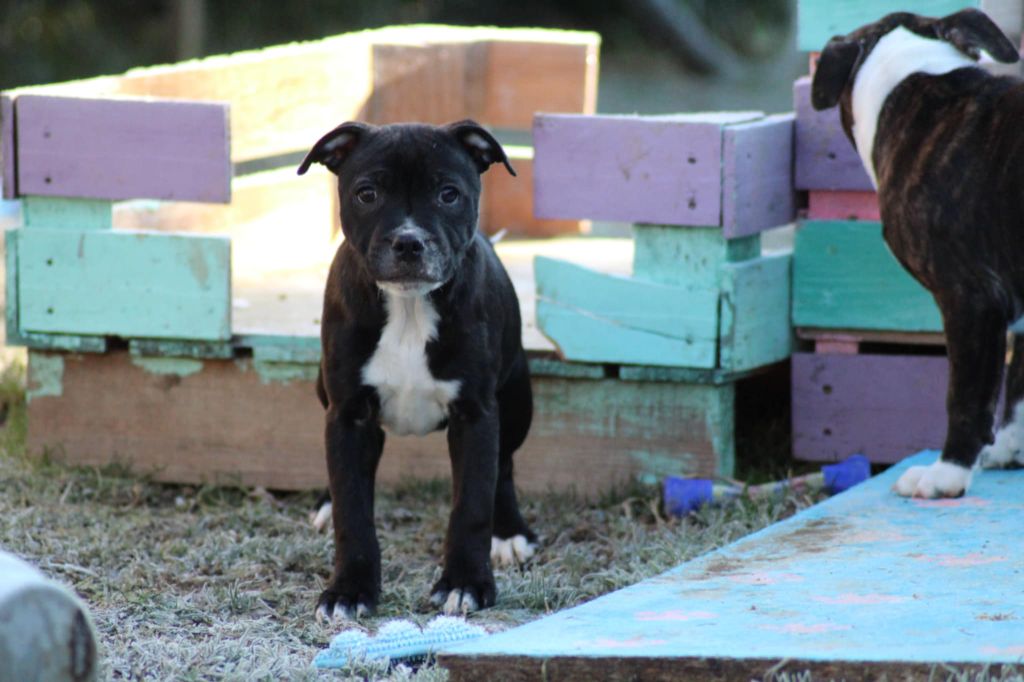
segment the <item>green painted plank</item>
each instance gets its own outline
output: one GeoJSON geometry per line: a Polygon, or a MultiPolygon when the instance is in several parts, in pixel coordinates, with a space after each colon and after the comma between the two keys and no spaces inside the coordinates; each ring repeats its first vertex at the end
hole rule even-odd
{"type": "Polygon", "coordinates": [[[882,237],[881,223],[869,221],[805,221],[797,229],[794,252],[793,297],[793,325],[799,327],[809,327],[919,332],[936,332],[942,330],[941,317],[931,295],[906,272],[890,252],[882,237]]]}
{"type": "Polygon", "coordinates": [[[19,326],[24,331],[199,340],[229,340],[231,327],[230,238],[222,237],[119,231],[38,230],[25,230],[18,239],[19,326]]]}
{"type": "Polygon", "coordinates": [[[21,335],[18,322],[19,299],[17,274],[18,270],[18,237],[21,231],[17,229],[9,229],[4,231],[5,249],[5,339],[7,345],[24,345],[24,341],[21,335]]]}
{"type": "Polygon", "coordinates": [[[112,201],[103,200],[56,197],[25,196],[22,200],[23,227],[31,228],[85,230],[112,230],[112,201]]]}
{"type": "Polygon", "coordinates": [[[791,254],[783,253],[737,263],[723,264],[720,346],[720,368],[739,371],[773,363],[788,358],[792,350],[792,333],[789,318],[791,301],[790,284],[791,254]]]}
{"type": "Polygon", "coordinates": [[[967,7],[978,7],[981,3],[977,0],[901,0],[898,4],[889,0],[798,0],[797,25],[797,48],[803,51],[821,51],[829,39],[835,35],[844,35],[865,24],[873,22],[894,11],[901,11],[936,17],[941,17],[967,7]]]}
{"type": "Polygon", "coordinates": [[[201,359],[231,359],[234,355],[234,346],[229,342],[207,342],[184,340],[143,339],[130,339],[129,344],[129,351],[133,356],[140,357],[192,358],[201,359]]]}
{"type": "Polygon", "coordinates": [[[22,345],[32,349],[39,350],[65,351],[79,353],[105,353],[109,347],[105,336],[86,336],[62,334],[43,334],[31,332],[21,334],[20,343],[11,345],[22,345]]]}
{"type": "Polygon", "coordinates": [[[718,290],[713,286],[684,288],[598,272],[569,262],[539,256],[533,261],[538,300],[543,300],[628,329],[685,341],[689,345],[714,344],[717,338],[718,316],[718,290]]]}
{"type": "Polygon", "coordinates": [[[533,356],[528,359],[531,376],[542,376],[581,379],[602,379],[606,377],[604,365],[569,362],[566,362],[550,356],[533,356]]]}
{"type": "Polygon", "coordinates": [[[760,234],[726,240],[719,228],[680,227],[645,224],[635,224],[634,229],[635,245],[633,271],[636,278],[688,288],[717,288],[719,284],[720,266],[726,262],[745,260],[759,256],[761,247],[760,234]]]}
{"type": "Polygon", "coordinates": [[[711,368],[715,366],[717,339],[713,337],[683,339],[625,326],[604,318],[597,317],[538,298],[536,311],[538,326],[557,347],[562,356],[572,361],[711,368]]]}

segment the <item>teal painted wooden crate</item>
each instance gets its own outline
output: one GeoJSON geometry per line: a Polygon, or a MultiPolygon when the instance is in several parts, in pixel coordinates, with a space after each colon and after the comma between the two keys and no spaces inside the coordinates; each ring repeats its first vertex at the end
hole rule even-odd
{"type": "Polygon", "coordinates": [[[967,7],[977,7],[981,4],[979,0],[903,0],[895,4],[889,0],[797,0],[797,46],[802,51],[820,51],[831,37],[848,33],[865,24],[875,21],[892,12],[901,11],[936,17],[943,16],[967,7]]]}

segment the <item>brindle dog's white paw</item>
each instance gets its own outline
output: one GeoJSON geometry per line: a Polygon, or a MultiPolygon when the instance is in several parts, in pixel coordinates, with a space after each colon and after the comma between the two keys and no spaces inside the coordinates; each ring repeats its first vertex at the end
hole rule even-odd
{"type": "Polygon", "coordinates": [[[516,535],[510,538],[502,539],[492,535],[490,558],[493,567],[514,567],[524,564],[536,554],[536,545],[529,542],[524,535],[516,535]]]}
{"type": "Polygon", "coordinates": [[[453,589],[446,593],[442,591],[436,592],[432,594],[430,600],[433,605],[442,609],[443,613],[450,616],[457,615],[466,615],[478,610],[479,606],[476,599],[469,590],[453,589]]]}
{"type": "Polygon", "coordinates": [[[314,512],[310,514],[310,522],[316,531],[321,532],[332,522],[332,503],[329,501],[323,504],[314,512]]]}
{"type": "Polygon", "coordinates": [[[322,603],[318,605],[315,612],[316,620],[325,624],[340,623],[351,621],[355,621],[372,615],[373,610],[364,603],[357,603],[354,607],[351,605],[347,605],[342,601],[338,601],[333,604],[322,603]]]}
{"type": "Polygon", "coordinates": [[[931,465],[911,467],[901,475],[893,490],[903,497],[932,498],[944,497],[948,498],[959,497],[964,494],[970,483],[972,474],[971,470],[956,464],[938,461],[931,465]]]}

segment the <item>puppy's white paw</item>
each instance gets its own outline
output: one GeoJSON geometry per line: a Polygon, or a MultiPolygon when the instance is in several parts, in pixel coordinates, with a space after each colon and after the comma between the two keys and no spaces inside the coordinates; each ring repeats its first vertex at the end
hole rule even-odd
{"type": "Polygon", "coordinates": [[[436,592],[431,596],[430,601],[434,606],[441,607],[445,615],[466,615],[478,610],[479,606],[476,600],[470,592],[459,589],[454,589],[446,593],[442,591],[436,592]]]}
{"type": "Polygon", "coordinates": [[[524,535],[516,535],[510,538],[502,539],[492,535],[490,558],[493,567],[510,567],[525,564],[536,552],[536,545],[529,542],[524,535]]]}
{"type": "Polygon", "coordinates": [[[369,607],[362,603],[358,603],[355,607],[346,606],[343,602],[339,601],[330,606],[322,603],[318,605],[315,614],[316,620],[325,624],[338,623],[349,621],[354,621],[371,615],[372,611],[369,607]]]}
{"type": "Polygon", "coordinates": [[[327,500],[319,509],[314,512],[310,513],[310,522],[316,531],[321,532],[332,522],[332,503],[327,500]]]}
{"type": "Polygon", "coordinates": [[[958,497],[964,494],[970,483],[972,474],[971,470],[955,464],[938,461],[931,465],[911,467],[901,475],[894,487],[895,492],[904,497],[930,498],[943,497],[958,497]]]}

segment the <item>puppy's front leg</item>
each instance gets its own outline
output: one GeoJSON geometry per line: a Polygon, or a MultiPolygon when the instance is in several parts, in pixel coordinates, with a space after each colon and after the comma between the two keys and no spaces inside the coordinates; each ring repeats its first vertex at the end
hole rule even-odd
{"type": "Polygon", "coordinates": [[[453,503],[445,544],[443,575],[431,590],[431,602],[442,608],[446,614],[465,613],[494,605],[496,591],[490,560],[494,502],[498,469],[499,423],[496,401],[484,403],[462,400],[452,405],[448,430],[449,451],[452,465],[453,503]]]}
{"type": "Polygon", "coordinates": [[[321,618],[344,617],[359,617],[373,613],[378,601],[381,587],[380,552],[374,524],[374,490],[375,474],[384,444],[384,433],[374,420],[353,420],[332,405],[327,414],[326,435],[327,459],[332,506],[335,547],[334,572],[330,584],[318,599],[317,614],[321,618]]]}
{"type": "Polygon", "coordinates": [[[950,366],[950,377],[947,399],[948,431],[940,459],[931,465],[912,467],[902,474],[894,488],[899,495],[925,498],[958,497],[964,494],[969,486],[975,464],[982,449],[993,440],[992,429],[1005,361],[1007,316],[1002,307],[983,291],[972,296],[958,291],[955,297],[935,297],[943,316],[950,366]]]}

